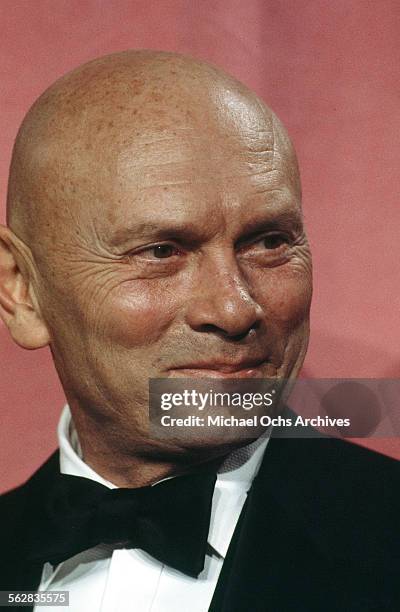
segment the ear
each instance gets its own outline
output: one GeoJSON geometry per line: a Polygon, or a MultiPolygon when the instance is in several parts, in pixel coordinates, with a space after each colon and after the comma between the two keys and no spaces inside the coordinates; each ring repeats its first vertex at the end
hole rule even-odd
{"type": "Polygon", "coordinates": [[[14,341],[20,346],[27,349],[34,349],[44,347],[50,343],[50,335],[46,325],[41,315],[32,284],[27,263],[29,249],[9,228],[0,225],[0,317],[8,328],[14,341]]]}

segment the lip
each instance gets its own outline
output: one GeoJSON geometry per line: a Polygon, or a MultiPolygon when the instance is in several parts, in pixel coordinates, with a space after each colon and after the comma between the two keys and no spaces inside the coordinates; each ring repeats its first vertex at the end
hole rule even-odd
{"type": "Polygon", "coordinates": [[[169,371],[174,377],[197,378],[258,378],[262,376],[261,366],[265,363],[266,359],[260,360],[249,360],[234,364],[229,364],[225,362],[215,362],[196,364],[192,364],[175,368],[171,368],[169,371]]]}

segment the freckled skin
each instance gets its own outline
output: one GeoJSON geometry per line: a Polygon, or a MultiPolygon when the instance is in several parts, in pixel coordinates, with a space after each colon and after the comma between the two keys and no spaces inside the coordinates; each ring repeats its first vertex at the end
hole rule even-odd
{"type": "MultiPolygon", "coordinates": [[[[184,469],[227,450],[197,439],[185,445],[152,440],[148,433],[148,378],[173,376],[177,368],[207,360],[264,359],[260,369],[263,376],[293,378],[298,374],[307,348],[311,289],[311,259],[302,221],[300,185],[295,154],[282,125],[256,96],[235,80],[209,65],[179,55],[150,52],[129,52],[95,60],[62,78],[39,99],[26,118],[16,144],[10,177],[8,220],[11,231],[2,227],[0,237],[25,269],[36,317],[29,336],[15,316],[4,315],[5,294],[3,289],[3,317],[17,342],[33,349],[32,329],[44,345],[47,339],[74,418],[86,461],[105,477],[122,486],[140,486],[184,469]],[[155,245],[166,245],[168,257],[159,258],[155,245]]],[[[233,430],[229,446],[243,445],[233,430]]]]}

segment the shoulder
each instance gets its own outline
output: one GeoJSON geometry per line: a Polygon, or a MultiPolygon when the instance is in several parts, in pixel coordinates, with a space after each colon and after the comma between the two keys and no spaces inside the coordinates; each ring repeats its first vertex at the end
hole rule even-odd
{"type": "Polygon", "coordinates": [[[323,496],[322,499],[330,499],[334,507],[345,504],[356,505],[368,500],[368,507],[364,509],[363,514],[372,506],[381,506],[390,501],[400,503],[400,462],[361,446],[337,438],[319,438],[303,439],[283,438],[271,439],[265,454],[263,464],[263,478],[272,478],[279,489],[289,489],[303,492],[303,497],[323,496]]]}
{"type": "MultiPolygon", "coordinates": [[[[292,441],[291,456],[298,459],[298,469],[303,471],[303,475],[306,475],[317,483],[322,478],[325,483],[336,490],[340,490],[344,493],[349,487],[355,493],[354,486],[361,495],[376,489],[387,495],[395,494],[400,496],[400,490],[388,484],[400,483],[400,462],[396,460],[351,442],[333,438],[315,438],[292,441]]],[[[292,470],[296,468],[292,464],[292,470]]]]}
{"type": "Polygon", "coordinates": [[[52,480],[59,470],[59,454],[57,450],[51,456],[25,483],[1,495],[0,496],[0,523],[2,530],[6,529],[13,524],[17,524],[25,519],[27,511],[31,514],[37,509],[39,509],[40,501],[44,492],[48,489],[52,480]]]}
{"type": "Polygon", "coordinates": [[[285,509],[290,508],[293,519],[302,524],[310,536],[333,555],[345,554],[361,560],[368,558],[387,563],[397,554],[397,540],[399,533],[398,517],[400,512],[400,462],[357,445],[335,438],[287,439],[280,438],[271,440],[263,461],[261,480],[263,488],[268,488],[285,509]]]}
{"type": "Polygon", "coordinates": [[[310,428],[308,437],[298,438],[297,433],[292,437],[287,437],[285,431],[280,429],[271,439],[265,457],[267,464],[270,450],[273,467],[286,477],[299,478],[304,484],[304,480],[317,483],[322,479],[327,486],[344,490],[348,487],[361,487],[365,490],[384,490],[387,494],[400,495],[399,489],[387,486],[390,482],[395,483],[400,481],[400,462],[396,460],[349,441],[332,437],[322,436],[310,428]]]}

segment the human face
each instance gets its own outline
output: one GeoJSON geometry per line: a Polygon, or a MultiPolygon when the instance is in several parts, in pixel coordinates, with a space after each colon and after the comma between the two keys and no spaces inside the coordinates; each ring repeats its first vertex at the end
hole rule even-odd
{"type": "Polygon", "coordinates": [[[54,249],[42,273],[46,281],[42,288],[44,309],[52,337],[52,350],[57,368],[76,420],[89,418],[120,445],[145,452],[152,448],[160,449],[160,442],[151,441],[148,432],[148,378],[179,377],[271,377],[288,378],[297,375],[307,347],[309,306],[311,298],[311,262],[301,214],[297,169],[294,158],[266,111],[252,109],[252,117],[243,127],[232,121],[230,127],[209,121],[206,125],[149,132],[135,138],[134,144],[99,149],[91,157],[79,186],[79,201],[57,233],[54,249]]]}

